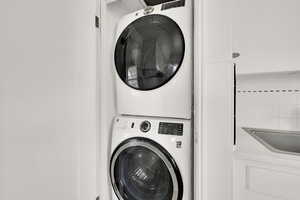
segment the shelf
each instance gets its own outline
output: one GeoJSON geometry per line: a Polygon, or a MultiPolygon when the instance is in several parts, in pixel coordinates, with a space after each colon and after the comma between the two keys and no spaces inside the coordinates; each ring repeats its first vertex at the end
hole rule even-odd
{"type": "Polygon", "coordinates": [[[243,127],[242,129],[244,130],[259,142],[272,152],[279,153],[289,154],[300,155],[300,131],[293,131],[273,130],[267,129],[251,128],[243,127]]]}

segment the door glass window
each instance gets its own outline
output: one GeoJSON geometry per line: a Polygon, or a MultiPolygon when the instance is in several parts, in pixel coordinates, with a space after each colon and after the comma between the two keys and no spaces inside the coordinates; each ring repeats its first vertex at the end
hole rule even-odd
{"type": "Polygon", "coordinates": [[[117,189],[124,200],[171,200],[173,195],[173,185],[172,178],[169,172],[168,168],[160,157],[152,151],[145,147],[139,146],[134,146],[126,149],[121,152],[116,160],[114,170],[114,177],[117,189]]]}
{"type": "Polygon", "coordinates": [[[140,90],[149,90],[157,88],[168,82],[176,73],[182,63],[185,49],[184,44],[184,38],[180,28],[171,18],[161,15],[149,15],[138,19],[129,25],[123,32],[118,39],[115,51],[115,61],[116,69],[121,79],[130,87],[140,90]]]}

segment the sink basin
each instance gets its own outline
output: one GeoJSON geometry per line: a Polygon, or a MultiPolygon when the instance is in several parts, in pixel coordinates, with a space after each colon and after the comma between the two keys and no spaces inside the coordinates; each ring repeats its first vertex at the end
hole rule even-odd
{"type": "Polygon", "coordinates": [[[300,131],[291,131],[275,130],[267,129],[253,128],[243,127],[242,129],[244,130],[270,150],[277,153],[294,154],[300,155],[300,131]]]}

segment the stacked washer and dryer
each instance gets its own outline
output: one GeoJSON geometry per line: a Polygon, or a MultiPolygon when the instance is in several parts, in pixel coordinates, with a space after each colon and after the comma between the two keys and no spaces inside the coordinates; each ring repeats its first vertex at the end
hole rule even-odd
{"type": "MultiPolygon", "coordinates": [[[[110,160],[110,173],[112,192],[112,200],[191,200],[193,185],[192,180],[193,134],[191,126],[192,108],[193,38],[192,2],[183,0],[176,1],[166,0],[145,0],[142,4],[148,4],[145,8],[125,16],[120,21],[117,28],[114,59],[116,76],[117,108],[119,116],[115,118],[113,127],[110,160]]],[[[128,0],[131,4],[134,0],[128,0]]]]}

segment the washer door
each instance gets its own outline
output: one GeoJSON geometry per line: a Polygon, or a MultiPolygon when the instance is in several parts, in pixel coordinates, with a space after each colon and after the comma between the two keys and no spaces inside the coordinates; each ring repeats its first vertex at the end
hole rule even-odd
{"type": "Polygon", "coordinates": [[[162,15],[149,15],[140,18],[130,24],[121,34],[117,42],[115,52],[115,65],[118,74],[124,83],[133,88],[139,90],[151,90],[160,87],[165,84],[175,75],[182,63],[184,55],[185,49],[183,33],[177,23],[170,18],[162,15]]]}
{"type": "Polygon", "coordinates": [[[115,151],[112,157],[111,161],[110,174],[113,188],[117,197],[121,200],[181,200],[183,193],[183,186],[181,176],[175,162],[167,152],[158,144],[149,139],[141,138],[132,138],[122,143],[115,151]]]}

